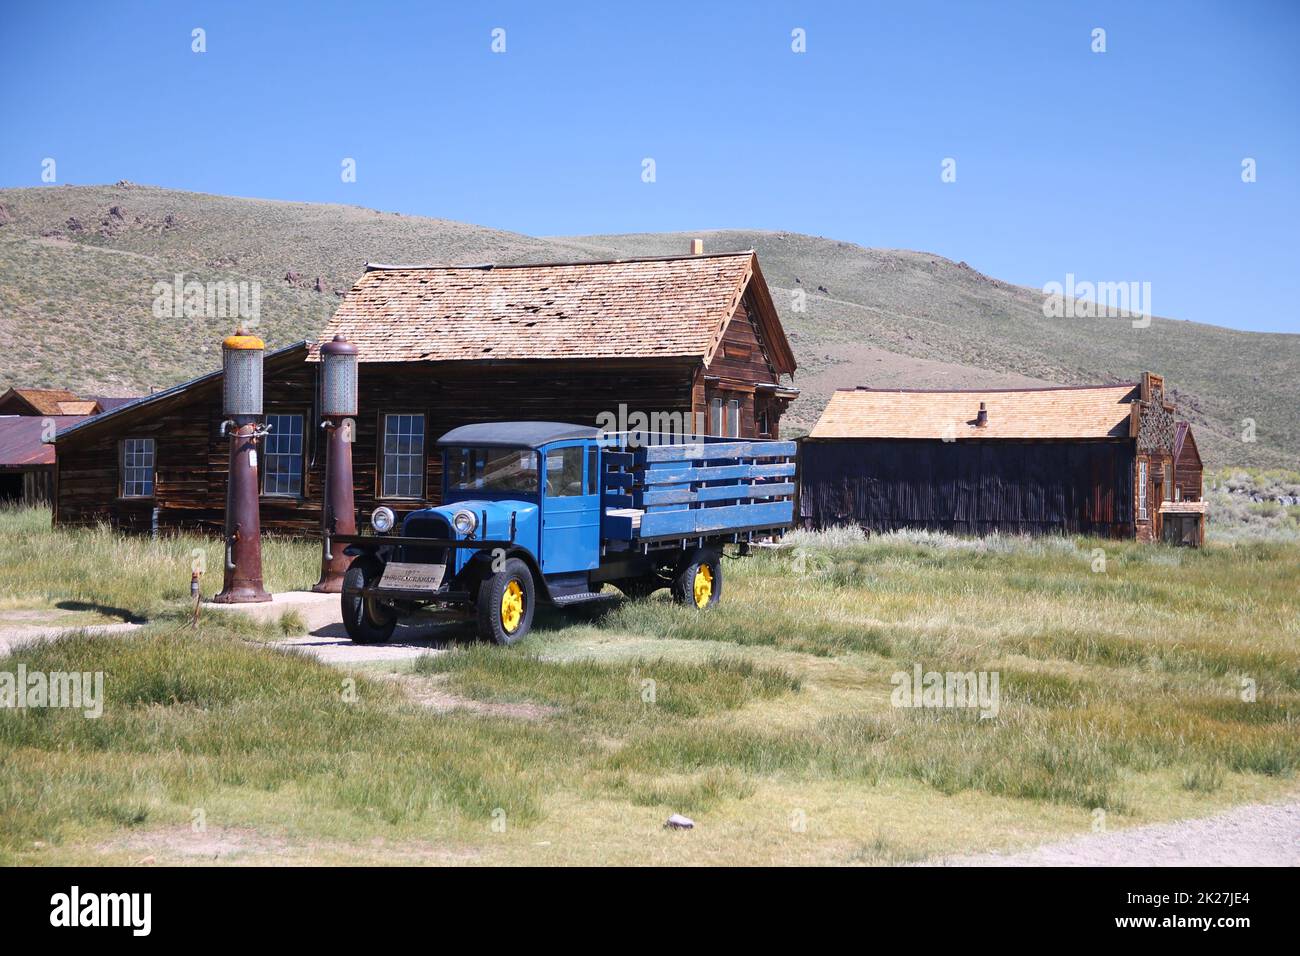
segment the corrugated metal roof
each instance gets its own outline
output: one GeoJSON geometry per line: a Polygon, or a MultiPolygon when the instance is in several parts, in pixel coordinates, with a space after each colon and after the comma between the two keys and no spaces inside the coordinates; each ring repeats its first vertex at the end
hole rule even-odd
{"type": "Polygon", "coordinates": [[[1131,404],[1138,398],[1138,386],[1131,384],[1011,390],[975,390],[947,391],[844,389],[835,392],[809,438],[1022,439],[1057,439],[1123,437],[1128,435],[1131,404]],[[982,427],[975,424],[981,401],[987,408],[987,424],[982,427]]]}
{"type": "Polygon", "coordinates": [[[53,465],[55,461],[55,450],[53,444],[45,444],[42,440],[46,419],[53,421],[57,433],[95,416],[70,415],[66,416],[0,416],[0,468],[14,468],[53,465]]]}
{"type": "Polygon", "coordinates": [[[732,315],[757,265],[753,251],[645,259],[493,266],[371,267],[354,285],[324,331],[322,343],[340,332],[359,347],[361,362],[630,358],[711,356],[724,323],[732,315]]]}

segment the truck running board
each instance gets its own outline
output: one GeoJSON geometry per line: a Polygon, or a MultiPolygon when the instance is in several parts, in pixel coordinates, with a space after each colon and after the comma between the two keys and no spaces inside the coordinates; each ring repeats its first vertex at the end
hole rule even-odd
{"type": "Polygon", "coordinates": [[[580,604],[613,600],[617,600],[620,596],[618,592],[608,591],[600,592],[578,592],[556,596],[552,598],[552,603],[557,606],[564,607],[580,604]]]}

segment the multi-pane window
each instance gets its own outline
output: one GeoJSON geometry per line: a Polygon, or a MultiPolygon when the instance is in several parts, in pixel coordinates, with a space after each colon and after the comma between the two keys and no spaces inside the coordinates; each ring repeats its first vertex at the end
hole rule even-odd
{"type": "Polygon", "coordinates": [[[271,430],[264,440],[263,494],[273,496],[298,496],[302,494],[303,457],[303,416],[291,414],[268,414],[265,419],[271,430]]]}
{"type": "Polygon", "coordinates": [[[756,414],[756,430],[759,437],[767,437],[770,433],[768,411],[765,408],[756,414]]]}
{"type": "Polygon", "coordinates": [[[423,498],[425,463],[424,439],[425,431],[425,416],[421,414],[387,414],[384,419],[382,484],[381,489],[383,498],[423,498]]]}
{"type": "Polygon", "coordinates": [[[1146,459],[1141,459],[1138,463],[1138,520],[1145,521],[1148,517],[1148,465],[1146,459]]]}
{"type": "Polygon", "coordinates": [[[712,397],[709,403],[709,434],[716,436],[722,435],[723,422],[723,400],[719,397],[712,397]]]}
{"type": "Polygon", "coordinates": [[[730,399],[727,404],[727,428],[726,435],[729,437],[739,437],[740,433],[740,403],[739,399],[730,399]]]}
{"type": "Polygon", "coordinates": [[[154,496],[155,444],[155,440],[151,438],[128,438],[123,441],[122,452],[122,496],[148,498],[154,496]]]}

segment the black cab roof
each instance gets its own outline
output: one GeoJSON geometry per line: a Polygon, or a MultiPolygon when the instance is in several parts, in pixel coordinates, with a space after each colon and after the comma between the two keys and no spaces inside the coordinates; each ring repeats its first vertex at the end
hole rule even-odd
{"type": "Polygon", "coordinates": [[[438,440],[437,445],[484,447],[521,447],[536,448],[555,441],[579,439],[594,439],[600,436],[600,430],[596,427],[544,421],[519,421],[515,422],[480,423],[461,426],[448,431],[438,440]]]}

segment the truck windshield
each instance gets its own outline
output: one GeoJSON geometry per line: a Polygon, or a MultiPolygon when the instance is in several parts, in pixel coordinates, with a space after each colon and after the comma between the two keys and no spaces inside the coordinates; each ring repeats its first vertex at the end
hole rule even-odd
{"type": "Polygon", "coordinates": [[[531,449],[469,448],[448,448],[446,460],[448,487],[454,491],[480,491],[536,494],[538,487],[537,452],[531,449]]]}

